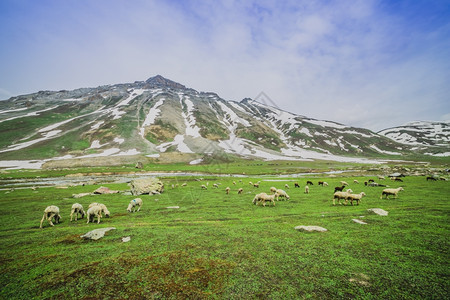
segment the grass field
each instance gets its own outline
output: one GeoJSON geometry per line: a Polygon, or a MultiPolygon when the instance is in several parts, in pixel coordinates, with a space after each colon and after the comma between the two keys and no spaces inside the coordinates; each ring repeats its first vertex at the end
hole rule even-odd
{"type": "MultiPolygon", "coordinates": [[[[99,185],[59,188],[17,189],[13,191],[0,191],[0,259],[2,267],[0,299],[13,299],[210,299],[449,299],[449,247],[450,181],[427,182],[424,177],[406,177],[402,183],[389,181],[381,182],[394,187],[403,186],[406,191],[400,192],[398,199],[380,199],[382,188],[353,184],[354,178],[362,182],[374,177],[325,177],[283,178],[272,176],[241,178],[209,176],[200,181],[197,176],[161,178],[166,188],[162,195],[141,195],[144,202],[141,212],[127,213],[126,206],[133,197],[120,194],[87,196],[79,199],[72,198],[72,194],[94,191],[99,185]],[[77,201],[86,208],[92,201],[106,204],[111,212],[111,218],[103,218],[100,224],[86,224],[86,219],[70,222],[70,207],[77,201]],[[367,195],[359,206],[332,206],[333,188],[345,179],[356,194],[363,190],[367,195]],[[252,205],[253,196],[260,191],[269,192],[271,185],[282,189],[287,182],[291,200],[277,202],[275,207],[252,205]],[[52,228],[46,223],[39,229],[43,211],[47,205],[58,205],[64,220],[52,228]],[[116,227],[97,242],[82,240],[80,236],[94,228],[116,227]],[[327,232],[305,233],[293,229],[299,225],[315,225],[325,227],[327,232]],[[380,216],[366,212],[370,208],[381,208],[389,212],[389,216],[380,216]],[[315,185],[310,187],[310,194],[304,194],[305,180],[312,180],[315,185]],[[261,180],[260,189],[252,187],[248,182],[261,180]],[[328,181],[329,187],[316,186],[319,180],[328,181]],[[188,186],[171,189],[171,185],[185,182],[188,186]],[[363,220],[367,225],[353,223],[354,218],[363,220]],[[209,190],[201,190],[200,185],[209,183],[209,190]],[[131,242],[123,243],[121,238],[131,236],[131,242]],[[242,186],[245,192],[239,196],[236,191],[242,186]],[[294,189],[294,181],[299,181],[301,188],[294,189]],[[228,185],[232,191],[228,196],[224,190],[228,185]],[[212,183],[219,183],[219,189],[212,188],[212,183]],[[167,209],[171,205],[180,209],[167,209]]],[[[112,189],[129,190],[128,184],[102,184],[112,189]]]]}

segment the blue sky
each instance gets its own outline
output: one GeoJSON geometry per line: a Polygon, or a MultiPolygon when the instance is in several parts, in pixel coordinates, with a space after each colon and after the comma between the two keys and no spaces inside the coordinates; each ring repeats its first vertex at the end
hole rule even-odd
{"type": "Polygon", "coordinates": [[[39,0],[0,0],[0,99],[41,90],[61,90],[138,81],[159,74],[197,90],[217,92],[223,99],[239,101],[246,97],[254,98],[263,91],[278,108],[309,117],[339,122],[348,125],[378,130],[416,120],[450,120],[450,1],[436,0],[381,1],[373,0],[331,1],[327,0],[259,1],[200,1],[39,0]]]}

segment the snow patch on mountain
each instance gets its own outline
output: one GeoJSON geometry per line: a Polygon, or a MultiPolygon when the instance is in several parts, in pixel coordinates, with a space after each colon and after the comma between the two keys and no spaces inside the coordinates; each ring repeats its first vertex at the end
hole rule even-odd
{"type": "Polygon", "coordinates": [[[140,133],[141,137],[144,137],[145,129],[145,127],[152,125],[155,121],[157,116],[159,115],[161,111],[158,107],[162,105],[164,103],[165,99],[166,98],[160,98],[158,102],[154,104],[154,105],[149,111],[141,127],[140,126],[139,135],[140,133]]]}
{"type": "Polygon", "coordinates": [[[194,137],[201,137],[200,133],[200,129],[196,124],[196,120],[193,114],[194,108],[194,104],[189,98],[189,96],[184,96],[184,98],[182,93],[178,93],[180,99],[180,103],[183,108],[183,102],[186,106],[186,112],[182,110],[182,117],[183,117],[186,129],[185,134],[194,137]]]}

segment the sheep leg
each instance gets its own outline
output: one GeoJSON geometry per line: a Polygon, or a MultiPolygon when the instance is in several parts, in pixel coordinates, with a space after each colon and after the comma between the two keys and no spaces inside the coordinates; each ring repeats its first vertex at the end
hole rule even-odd
{"type": "Polygon", "coordinates": [[[139,206],[137,211],[139,212],[141,207],[142,206],[139,206]]]}
{"type": "MultiPolygon", "coordinates": [[[[70,216],[70,220],[72,223],[72,219],[74,212],[74,210],[72,210],[70,216]]],[[[75,218],[75,220],[76,220],[76,219],[75,218]]]]}
{"type": "Polygon", "coordinates": [[[43,226],[43,221],[44,221],[46,217],[46,213],[44,213],[43,218],[41,220],[40,224],[40,228],[44,227],[43,226]]]}
{"type": "Polygon", "coordinates": [[[47,219],[50,225],[53,226],[55,225],[52,223],[52,219],[55,215],[55,213],[51,213],[48,217],[47,219]]]}
{"type": "Polygon", "coordinates": [[[99,213],[98,216],[98,223],[97,221],[98,225],[100,223],[101,213],[99,213]]]}

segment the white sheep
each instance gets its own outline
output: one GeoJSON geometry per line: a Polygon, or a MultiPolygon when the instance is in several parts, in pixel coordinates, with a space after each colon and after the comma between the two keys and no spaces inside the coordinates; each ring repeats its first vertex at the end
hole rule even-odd
{"type": "Polygon", "coordinates": [[[305,193],[304,191],[305,194],[309,194],[309,187],[307,184],[305,187],[305,193]]]}
{"type": "Polygon", "coordinates": [[[42,218],[40,222],[40,228],[44,227],[43,226],[43,222],[46,218],[47,220],[51,226],[55,226],[54,225],[52,221],[53,217],[55,219],[55,223],[59,223],[62,218],[61,217],[59,212],[59,208],[56,206],[53,205],[46,207],[42,218]]]}
{"type": "Polygon", "coordinates": [[[128,213],[129,212],[131,212],[132,208],[134,213],[136,210],[136,206],[138,206],[137,212],[138,211],[140,211],[140,209],[142,206],[143,202],[141,198],[136,198],[132,200],[131,200],[127,208],[128,213]]]}
{"type": "Polygon", "coordinates": [[[272,202],[274,207],[275,205],[275,195],[269,195],[265,193],[260,193],[256,195],[255,196],[252,202],[254,204],[260,205],[258,204],[261,203],[265,206],[265,203],[268,202],[272,202]]]}
{"type": "Polygon", "coordinates": [[[334,193],[333,198],[333,205],[335,205],[335,200],[338,199],[338,203],[341,204],[340,200],[342,199],[346,200],[345,199],[349,194],[353,192],[351,189],[347,189],[347,190],[348,191],[344,192],[339,191],[334,193]]]}
{"type": "Polygon", "coordinates": [[[349,184],[345,181],[340,181],[340,184],[343,186],[348,186],[349,184]]]}
{"type": "Polygon", "coordinates": [[[214,183],[213,186],[213,188],[219,188],[218,184],[214,183]]]}
{"type": "Polygon", "coordinates": [[[383,180],[386,178],[383,176],[379,175],[377,176],[379,180],[383,180]]]}
{"type": "Polygon", "coordinates": [[[78,215],[79,213],[81,216],[81,218],[83,218],[85,214],[84,210],[82,205],[78,203],[76,203],[72,205],[70,217],[70,221],[72,221],[74,213],[75,215],[75,221],[77,221],[78,215]]]}
{"type": "Polygon", "coordinates": [[[400,187],[396,189],[391,188],[385,189],[384,189],[381,194],[380,199],[382,199],[385,194],[387,200],[389,195],[394,195],[394,199],[397,198],[397,195],[399,191],[403,191],[405,190],[401,187],[400,187]]]}
{"type": "Polygon", "coordinates": [[[289,200],[290,198],[288,194],[283,190],[281,189],[277,189],[275,195],[277,201],[278,201],[280,197],[285,198],[287,199],[285,200],[289,200]]]}
{"type": "Polygon", "coordinates": [[[359,184],[359,181],[357,180],[352,181],[356,184],[359,184]]]}
{"type": "Polygon", "coordinates": [[[229,195],[230,190],[230,187],[227,187],[225,190],[227,195],[228,193],[229,195]]]}
{"type": "Polygon", "coordinates": [[[327,182],[323,182],[323,186],[329,186],[327,182]]]}
{"type": "Polygon", "coordinates": [[[239,188],[238,190],[238,194],[242,194],[243,192],[243,188],[239,188]]]}
{"type": "Polygon", "coordinates": [[[288,184],[285,184],[285,188],[287,189],[291,189],[290,188],[288,184]]]}
{"type": "Polygon", "coordinates": [[[201,188],[205,190],[207,190],[207,186],[205,185],[201,185],[201,188]]]}
{"type": "Polygon", "coordinates": [[[359,193],[361,194],[350,194],[346,197],[345,202],[346,205],[349,199],[351,203],[351,205],[353,205],[353,201],[357,201],[356,202],[358,206],[360,201],[361,201],[362,197],[366,195],[364,192],[359,193]]]}
{"type": "Polygon", "coordinates": [[[97,221],[98,225],[102,216],[102,207],[99,205],[93,205],[92,207],[91,205],[87,211],[87,225],[90,221],[93,222],[94,222],[94,218],[97,217],[97,221]]]}
{"type": "Polygon", "coordinates": [[[102,210],[102,211],[105,215],[107,217],[111,216],[110,215],[110,213],[106,206],[106,205],[99,203],[93,202],[95,203],[91,203],[88,208],[90,208],[94,206],[100,206],[102,210]]]}
{"type": "Polygon", "coordinates": [[[270,190],[271,193],[276,193],[277,189],[276,187],[271,187],[270,190]]]}

